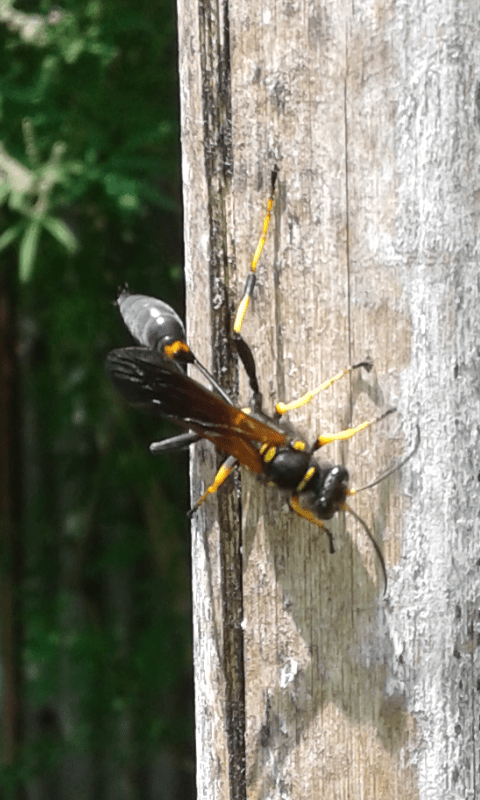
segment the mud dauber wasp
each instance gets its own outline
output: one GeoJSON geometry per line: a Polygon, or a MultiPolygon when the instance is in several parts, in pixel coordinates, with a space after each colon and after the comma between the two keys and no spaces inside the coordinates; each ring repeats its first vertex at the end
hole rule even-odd
{"type": "Polygon", "coordinates": [[[309,445],[282,419],[283,415],[310,402],[314,396],[354,370],[362,368],[371,371],[373,364],[367,360],[349,366],[297,400],[288,404],[277,403],[273,417],[263,412],[253,352],[241,334],[242,324],[255,287],[257,266],[265,243],[273,206],[277,171],[272,171],[271,190],[261,236],[255,252],[234,323],[233,339],[249,380],[252,396],[251,406],[247,409],[238,408],[207,369],[199,361],[186,343],[183,323],[172,308],[162,301],[149,297],[121,292],[117,304],[125,324],[140,346],[114,350],[108,355],[106,365],[112,381],[131,404],[154,415],[170,419],[187,431],[182,434],[150,445],[151,452],[156,453],[185,448],[203,438],[210,440],[227,457],[214,479],[192,509],[192,514],[209,495],[218,490],[239,462],[268,484],[290,492],[290,508],[297,514],[323,530],[328,535],[330,552],[334,553],[333,535],[322,520],[330,520],[339,510],[348,511],[361,523],[376,552],[382,568],[386,591],[387,577],[383,555],[368,526],[346,502],[347,497],[374,486],[404,465],[415,453],[419,444],[419,431],[414,449],[399,463],[370,483],[357,490],[348,487],[349,473],[343,465],[321,464],[312,456],[316,450],[331,442],[346,440],[395,411],[392,407],[377,418],[333,434],[321,434],[309,445]],[[209,390],[189,376],[184,369],[189,364],[194,365],[211,385],[209,390]]]}

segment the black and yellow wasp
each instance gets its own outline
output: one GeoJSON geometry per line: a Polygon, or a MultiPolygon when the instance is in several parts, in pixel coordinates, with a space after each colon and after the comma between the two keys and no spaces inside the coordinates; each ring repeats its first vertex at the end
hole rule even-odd
{"type": "MultiPolygon", "coordinates": [[[[365,522],[347,504],[345,499],[359,491],[348,487],[349,473],[344,466],[317,462],[314,452],[330,442],[348,439],[393,411],[389,409],[378,418],[333,434],[320,434],[310,446],[281,419],[283,415],[306,404],[316,395],[353,370],[372,368],[372,362],[367,360],[345,368],[335,376],[290,404],[277,403],[274,416],[268,416],[263,410],[253,353],[241,334],[242,324],[255,287],[257,265],[264,246],[273,206],[277,169],[272,172],[271,192],[261,234],[234,323],[233,336],[239,356],[246,371],[252,392],[251,408],[241,410],[236,406],[209,371],[202,365],[186,343],[184,326],[175,311],[163,301],[122,291],[117,303],[126,326],[140,346],[115,350],[109,353],[106,364],[109,375],[129,403],[151,414],[170,419],[185,429],[185,433],[150,445],[151,452],[157,453],[186,447],[203,438],[210,440],[227,457],[210,485],[191,510],[196,510],[208,495],[217,491],[238,463],[248,468],[263,481],[290,493],[290,507],[297,514],[323,530],[329,538],[330,552],[334,553],[333,536],[323,521],[331,519],[339,510],[348,511],[362,524],[374,547],[382,567],[386,588],[386,570],[382,553],[365,522]],[[189,364],[195,366],[210,384],[210,390],[186,374],[185,367],[189,364]]],[[[404,460],[362,489],[370,488],[399,468],[412,456],[411,452],[404,460]]]]}

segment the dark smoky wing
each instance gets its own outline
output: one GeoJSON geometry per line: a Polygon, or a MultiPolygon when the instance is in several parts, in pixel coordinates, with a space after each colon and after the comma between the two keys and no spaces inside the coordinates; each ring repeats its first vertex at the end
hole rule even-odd
{"type": "Polygon", "coordinates": [[[192,430],[213,442],[220,450],[235,457],[254,472],[262,473],[262,463],[256,444],[266,442],[276,445],[285,444],[287,436],[241,411],[210,391],[164,360],[153,351],[142,348],[126,348],[113,351],[107,357],[106,368],[113,382],[130,404],[152,414],[170,418],[186,429],[192,430]]]}
{"type": "Polygon", "coordinates": [[[113,383],[120,391],[127,401],[133,405],[158,416],[171,416],[175,418],[182,418],[189,403],[189,380],[185,374],[180,372],[175,364],[167,362],[156,352],[142,348],[131,347],[112,351],[108,355],[106,361],[106,369],[113,383]]]}
{"type": "Polygon", "coordinates": [[[154,351],[148,349],[132,347],[113,351],[107,356],[106,366],[111,379],[129,403],[154,415],[171,417],[182,423],[196,422],[207,427],[211,425],[232,427],[238,410],[192,379],[175,364],[167,361],[154,351]]]}
{"type": "Polygon", "coordinates": [[[225,427],[231,432],[261,443],[266,441],[274,445],[284,444],[287,440],[286,434],[228,404],[220,397],[191,378],[174,364],[166,361],[156,352],[143,348],[132,347],[113,351],[107,356],[106,367],[113,382],[131,404],[142,407],[154,414],[172,417],[187,423],[203,425],[208,430],[209,426],[220,428],[225,427]]]}

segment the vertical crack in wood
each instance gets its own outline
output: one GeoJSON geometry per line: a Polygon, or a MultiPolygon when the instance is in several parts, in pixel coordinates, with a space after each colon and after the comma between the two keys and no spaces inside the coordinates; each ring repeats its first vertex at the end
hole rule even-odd
{"type": "MultiPolygon", "coordinates": [[[[351,275],[350,252],[350,233],[349,178],[348,99],[349,60],[348,41],[348,17],[345,21],[344,78],[344,152],[345,206],[345,245],[347,310],[348,358],[350,365],[353,361],[352,323],[351,304],[351,275]]],[[[348,397],[348,425],[352,425],[353,415],[353,399],[351,374],[348,378],[350,389],[348,397]]],[[[353,592],[354,581],[353,566],[353,557],[350,562],[352,570],[350,584],[351,592],[353,592]]],[[[344,512],[340,523],[343,529],[343,536],[346,531],[346,516],[344,512]]],[[[347,442],[342,448],[342,461],[345,466],[346,460],[347,442]]],[[[352,594],[351,601],[351,624],[354,625],[354,607],[352,594]]]]}
{"type": "MultiPolygon", "coordinates": [[[[213,372],[229,392],[235,394],[238,390],[238,373],[236,367],[236,355],[229,336],[232,312],[228,289],[235,260],[233,225],[228,206],[233,170],[230,45],[228,0],[218,4],[203,0],[199,4],[200,54],[202,74],[202,99],[204,138],[204,162],[208,196],[210,293],[212,300],[212,336],[213,372]]],[[[237,478],[234,491],[228,491],[226,486],[217,496],[220,537],[220,553],[223,624],[222,636],[223,654],[222,662],[225,685],[225,725],[228,753],[229,800],[246,800],[245,697],[243,619],[243,567],[241,551],[241,504],[237,478]]]]}
{"type": "Polygon", "coordinates": [[[275,358],[276,398],[282,398],[286,397],[286,387],[284,361],[284,346],[281,313],[282,304],[281,299],[282,263],[279,256],[280,240],[280,231],[282,200],[282,181],[277,179],[277,196],[273,211],[274,215],[274,222],[273,239],[274,249],[272,261],[273,287],[274,298],[275,342],[275,358]]]}
{"type": "MultiPolygon", "coordinates": [[[[347,319],[348,341],[348,351],[349,363],[353,363],[353,355],[351,309],[351,282],[350,259],[350,238],[349,215],[349,172],[348,149],[349,144],[348,139],[348,31],[348,26],[346,20],[345,31],[345,62],[344,85],[344,154],[345,176],[345,249],[347,284],[347,319]]],[[[351,394],[350,396],[350,425],[353,412],[351,394]]]]}

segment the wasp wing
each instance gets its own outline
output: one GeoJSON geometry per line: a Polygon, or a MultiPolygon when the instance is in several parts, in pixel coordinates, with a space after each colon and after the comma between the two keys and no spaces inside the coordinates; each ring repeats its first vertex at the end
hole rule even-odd
{"type": "Polygon", "coordinates": [[[287,435],[243,412],[197,382],[153,351],[145,348],[132,347],[113,351],[107,356],[106,367],[112,380],[130,404],[149,413],[171,419],[182,427],[212,441],[218,449],[234,457],[242,464],[257,474],[262,473],[263,467],[257,444],[284,445],[288,440],[287,435]]]}

